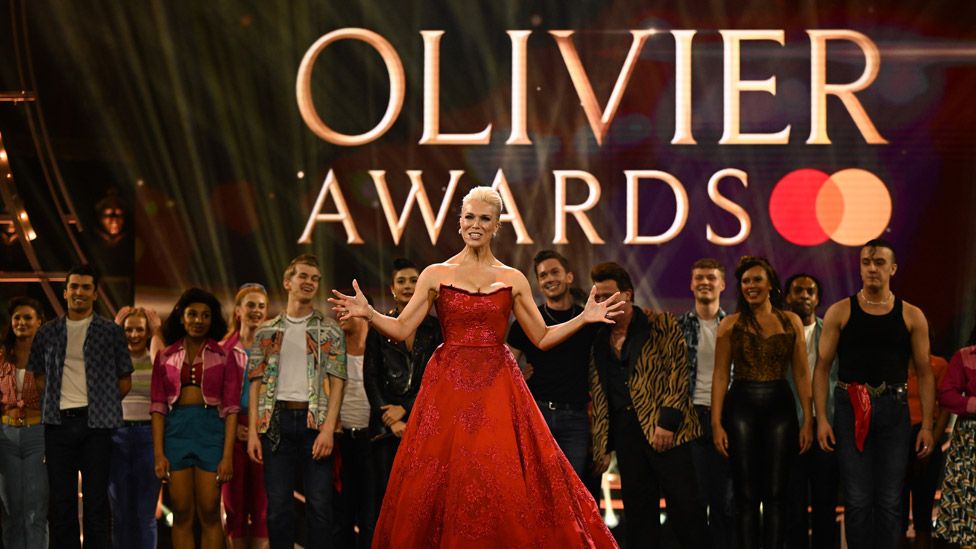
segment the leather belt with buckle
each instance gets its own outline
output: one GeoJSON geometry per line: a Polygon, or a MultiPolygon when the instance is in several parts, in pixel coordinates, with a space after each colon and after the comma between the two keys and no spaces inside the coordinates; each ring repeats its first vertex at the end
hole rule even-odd
{"type": "Polygon", "coordinates": [[[343,428],[342,431],[343,435],[348,437],[351,439],[356,439],[365,438],[369,436],[369,428],[343,428]]]}
{"type": "MultiPolygon", "coordinates": [[[[882,382],[881,384],[875,387],[867,384],[863,384],[866,388],[869,395],[874,396],[894,396],[898,398],[907,398],[907,384],[887,384],[886,382],[882,382]]],[[[837,387],[846,391],[850,384],[840,381],[837,382],[837,387]]]]}
{"type": "Polygon", "coordinates": [[[37,425],[41,423],[41,417],[32,417],[26,418],[22,417],[16,418],[12,418],[7,415],[3,415],[0,418],[0,424],[12,427],[28,427],[37,425]]]}
{"type": "Polygon", "coordinates": [[[65,409],[61,409],[60,414],[62,418],[72,418],[87,417],[88,413],[88,409],[87,405],[82,407],[73,408],[65,409]]]}

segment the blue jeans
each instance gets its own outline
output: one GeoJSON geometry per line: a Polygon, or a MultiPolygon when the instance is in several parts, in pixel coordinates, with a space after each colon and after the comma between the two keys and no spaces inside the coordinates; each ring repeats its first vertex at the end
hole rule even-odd
{"type": "Polygon", "coordinates": [[[698,486],[698,492],[703,504],[708,507],[709,532],[713,549],[729,549],[735,547],[735,533],[733,492],[730,462],[718,452],[714,445],[711,424],[710,408],[696,404],[695,410],[702,428],[702,436],[690,442],[698,486]]]}
{"type": "Polygon", "coordinates": [[[7,549],[48,547],[47,519],[48,515],[48,480],[44,459],[45,449],[43,424],[26,427],[3,426],[0,432],[0,475],[5,481],[4,488],[0,494],[3,505],[3,546],[7,549]]]}
{"type": "Polygon", "coordinates": [[[307,523],[307,542],[304,546],[310,549],[330,547],[332,538],[333,457],[314,461],[312,457],[312,445],[319,431],[308,428],[306,422],[307,410],[280,409],[279,414],[281,440],[277,451],[273,452],[270,441],[262,436],[262,445],[265,483],[268,501],[267,520],[269,542],[272,549],[293,549],[295,542],[295,526],[294,497],[296,471],[301,470],[304,481],[305,512],[307,523]]]}
{"type": "Polygon", "coordinates": [[[151,425],[125,425],[116,430],[112,437],[113,447],[112,467],[109,480],[109,497],[111,504],[113,520],[113,547],[126,548],[154,549],[157,544],[157,527],[155,514],[160,488],[159,480],[155,476],[151,425]]]}
{"type": "Polygon", "coordinates": [[[587,478],[586,468],[590,438],[590,428],[588,415],[585,410],[551,410],[543,403],[538,403],[540,411],[553,437],[580,479],[587,478]]]}
{"type": "Polygon", "coordinates": [[[910,416],[907,403],[893,396],[871,397],[870,428],[862,452],[855,447],[853,410],[847,390],[837,388],[835,392],[834,432],[836,439],[836,450],[845,497],[845,527],[847,544],[850,549],[878,548],[887,549],[898,546],[903,534],[903,509],[901,501],[908,459],[907,448],[911,434],[910,416]]]}

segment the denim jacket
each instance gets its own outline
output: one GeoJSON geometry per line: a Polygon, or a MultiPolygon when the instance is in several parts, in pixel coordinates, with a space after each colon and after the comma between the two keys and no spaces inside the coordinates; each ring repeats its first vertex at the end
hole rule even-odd
{"type": "MultiPolygon", "coordinates": [[[[326,318],[318,311],[314,311],[306,325],[306,376],[308,384],[308,409],[307,424],[310,429],[316,429],[325,422],[329,396],[329,375],[346,380],[346,358],[344,334],[335,319],[326,318]]],[[[282,314],[265,322],[258,330],[248,356],[248,377],[252,382],[259,381],[263,382],[257,402],[258,433],[263,434],[267,432],[272,421],[278,381],[280,352],[285,333],[285,316],[282,314]]]]}
{"type": "MultiPolygon", "coordinates": [[[[834,412],[834,389],[838,381],[838,370],[839,364],[838,359],[836,355],[830,369],[828,385],[827,416],[828,422],[832,424],[834,412]]],[[[792,362],[790,368],[786,373],[786,378],[789,385],[794,394],[794,398],[798,420],[802,421],[802,408],[800,404],[792,372],[792,362]]],[[[823,320],[817,316],[814,332],[814,345],[818,350],[817,354],[819,358],[819,342],[823,327],[823,320]]],[[[810,364],[811,378],[811,395],[812,393],[812,373],[816,364],[810,364]]]]}
{"type": "MultiPolygon", "coordinates": [[[[698,359],[697,355],[698,345],[698,339],[700,328],[700,320],[695,309],[692,309],[679,317],[677,321],[682,330],[688,351],[689,373],[690,377],[689,384],[689,395],[694,398],[697,377],[698,359]]],[[[727,312],[720,308],[717,314],[717,319],[720,323],[725,317],[727,312]]]]}
{"type": "MultiPolygon", "coordinates": [[[[241,379],[246,358],[243,350],[233,349],[225,349],[212,339],[206,342],[200,352],[203,363],[200,387],[205,405],[216,407],[221,418],[240,412],[240,403],[241,379]]],[[[151,401],[150,412],[166,415],[181,394],[181,369],[186,358],[184,343],[182,339],[158,353],[153,366],[150,396],[151,401]]]]}

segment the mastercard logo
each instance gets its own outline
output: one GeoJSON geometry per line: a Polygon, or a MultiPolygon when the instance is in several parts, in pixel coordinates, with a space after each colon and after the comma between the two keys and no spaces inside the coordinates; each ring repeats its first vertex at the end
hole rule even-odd
{"type": "Polygon", "coordinates": [[[860,169],[845,169],[829,175],[821,171],[812,169],[800,169],[787,174],[775,186],[769,199],[769,212],[774,228],[788,241],[799,246],[815,246],[830,240],[846,246],[859,246],[883,233],[891,219],[892,207],[891,196],[884,182],[870,172],[860,169]]]}

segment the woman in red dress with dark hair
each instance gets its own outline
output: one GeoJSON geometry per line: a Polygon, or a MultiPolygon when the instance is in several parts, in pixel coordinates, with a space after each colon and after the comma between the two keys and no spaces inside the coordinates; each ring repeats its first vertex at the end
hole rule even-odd
{"type": "Polygon", "coordinates": [[[446,262],[427,267],[420,275],[413,298],[396,319],[381,315],[369,306],[354,280],[355,297],[335,292],[331,302],[340,318],[352,316],[366,318],[374,329],[395,340],[405,339],[435,304],[445,340],[431,358],[397,455],[373,540],[373,548],[442,547],[617,547],[593,500],[554,441],[527,388],[512,354],[504,344],[509,315],[513,313],[531,341],[542,350],[557,344],[589,322],[609,322],[616,313],[616,296],[597,304],[591,296],[582,314],[565,323],[547,327],[534,302],[528,282],[522,272],[504,265],[494,257],[489,246],[498,229],[502,203],[497,192],[488,187],[476,187],[463,200],[459,231],[466,247],[446,262]]]}

